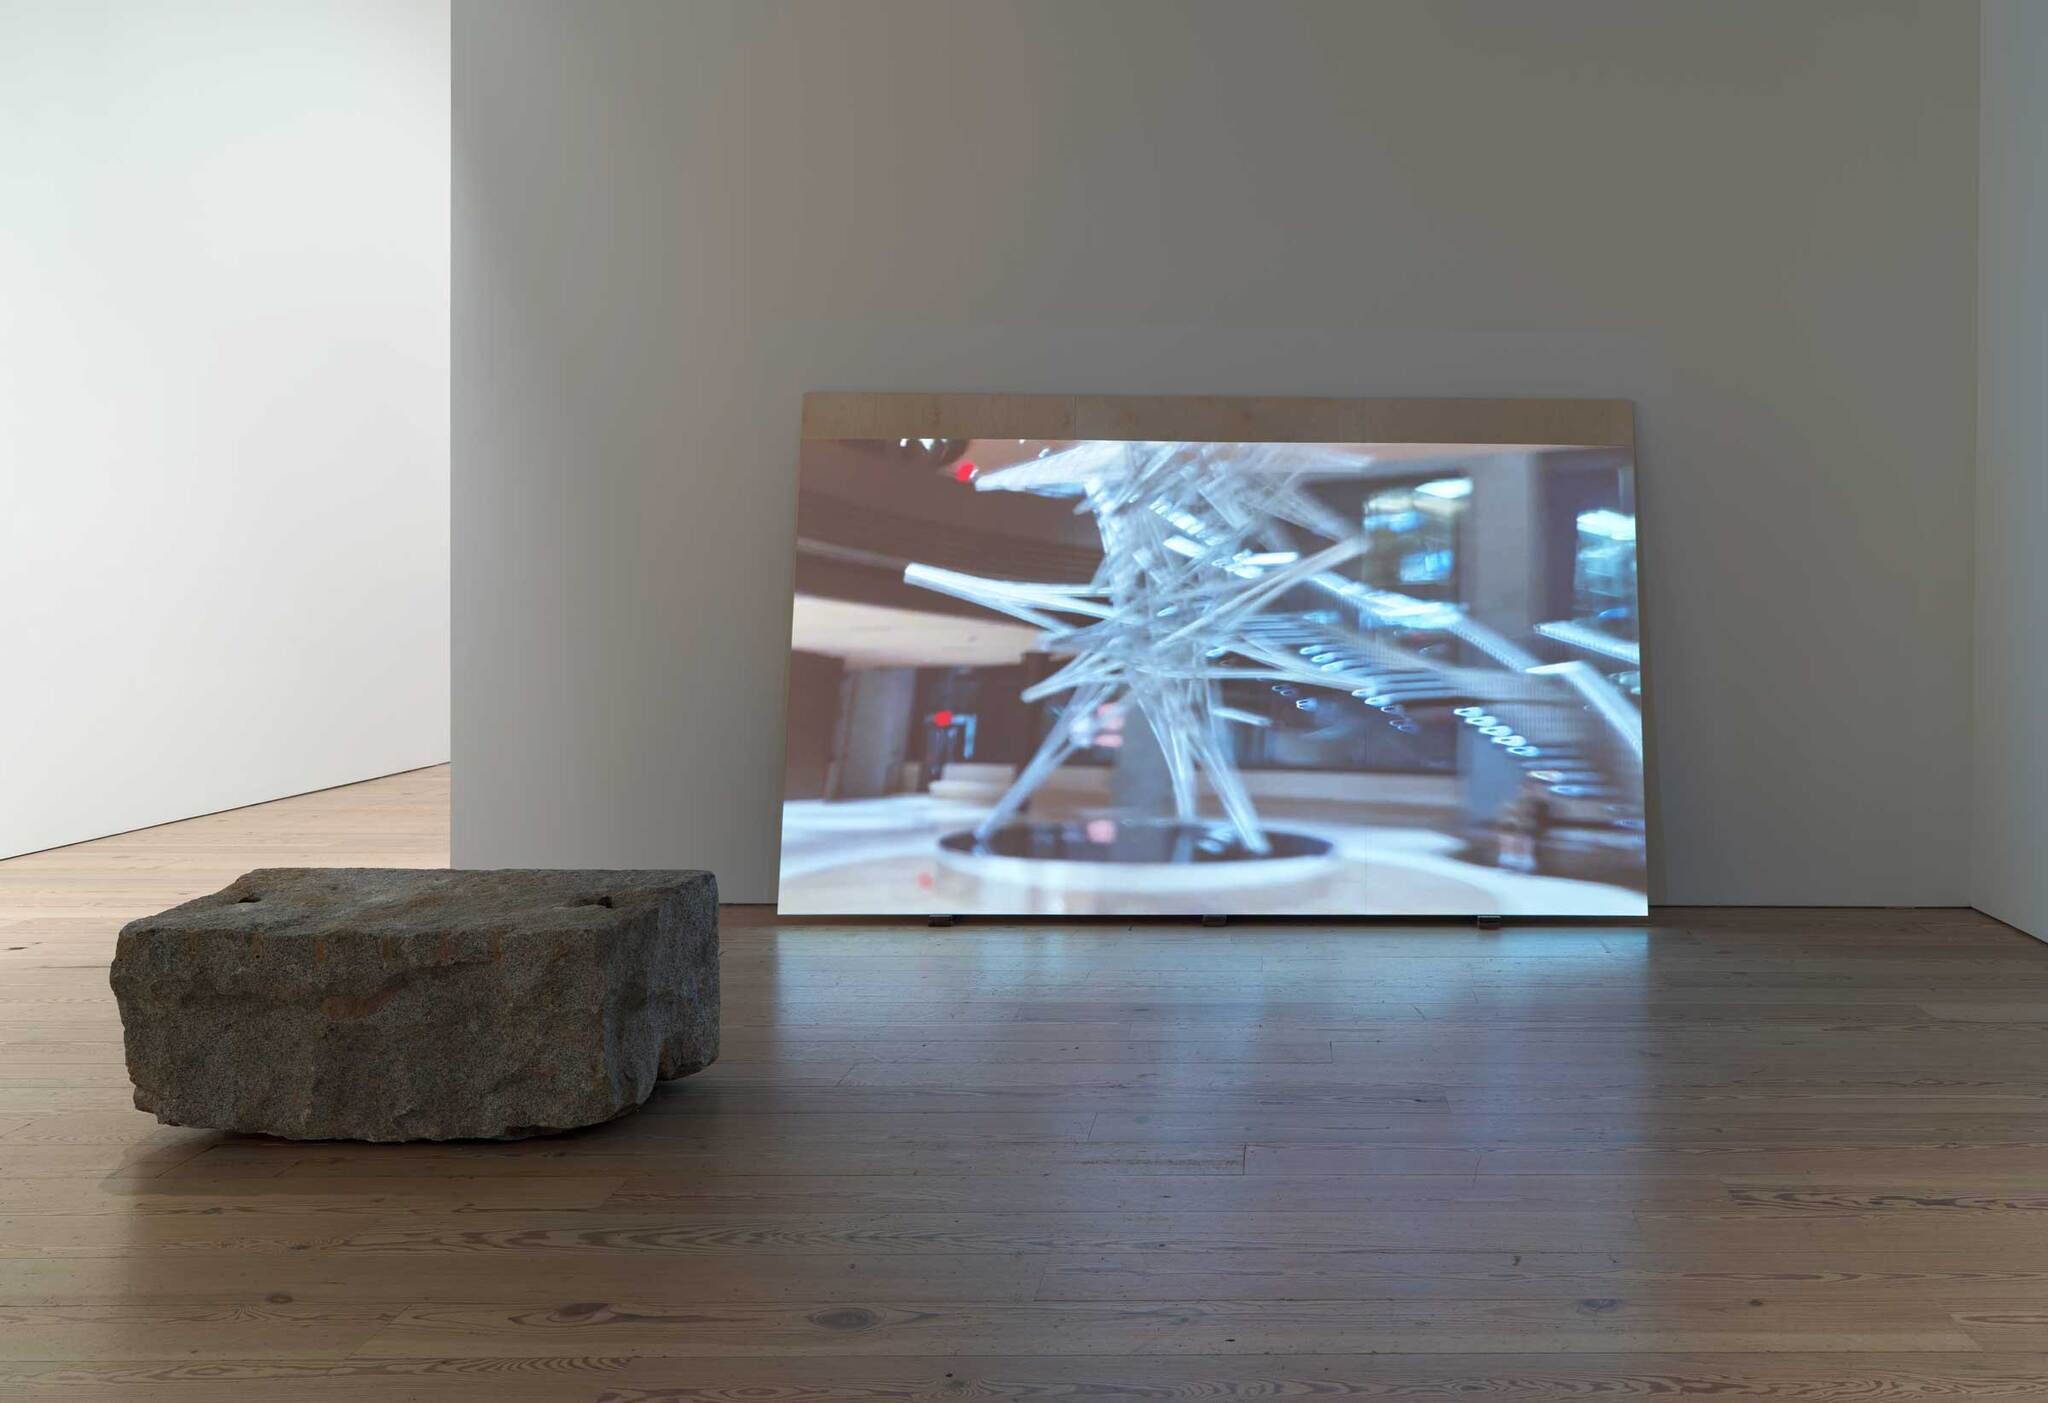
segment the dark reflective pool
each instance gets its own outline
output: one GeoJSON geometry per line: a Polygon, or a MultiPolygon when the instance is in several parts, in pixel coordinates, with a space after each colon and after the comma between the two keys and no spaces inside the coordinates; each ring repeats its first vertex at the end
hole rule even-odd
{"type": "Polygon", "coordinates": [[[1270,852],[1260,854],[1245,847],[1227,825],[1098,818],[1059,822],[1024,822],[1007,825],[981,840],[969,829],[951,833],[940,839],[940,847],[951,852],[983,856],[1081,862],[1148,864],[1247,863],[1327,855],[1332,849],[1330,842],[1300,833],[1267,829],[1270,852]]]}

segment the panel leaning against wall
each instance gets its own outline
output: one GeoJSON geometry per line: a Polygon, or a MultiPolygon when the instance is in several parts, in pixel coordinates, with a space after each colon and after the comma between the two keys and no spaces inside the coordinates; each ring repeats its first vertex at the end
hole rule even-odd
{"type": "Polygon", "coordinates": [[[1524,401],[1104,401],[936,396],[814,396],[807,407],[800,476],[779,904],[785,914],[1394,914],[1641,915],[1647,906],[1632,435],[1625,403],[1524,401]],[[1221,422],[1240,434],[1229,440],[1168,434],[1221,422]]]}

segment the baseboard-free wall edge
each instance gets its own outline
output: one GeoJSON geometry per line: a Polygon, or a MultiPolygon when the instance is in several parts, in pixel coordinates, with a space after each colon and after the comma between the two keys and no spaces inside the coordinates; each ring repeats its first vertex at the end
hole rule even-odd
{"type": "Polygon", "coordinates": [[[0,862],[57,851],[106,838],[144,832],[182,822],[235,812],[273,802],[327,792],[360,784],[438,768],[451,763],[443,758],[351,778],[273,793],[216,808],[204,808],[125,828],[90,832],[63,842],[15,851],[0,852],[0,862]]]}
{"type": "Polygon", "coordinates": [[[1973,902],[1965,908],[1984,916],[2020,934],[2048,944],[2048,930],[2035,930],[1993,910],[1973,902]]]}

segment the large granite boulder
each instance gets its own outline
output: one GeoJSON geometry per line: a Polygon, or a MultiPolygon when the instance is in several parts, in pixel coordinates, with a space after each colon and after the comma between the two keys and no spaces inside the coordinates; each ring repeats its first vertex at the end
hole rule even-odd
{"type": "Polygon", "coordinates": [[[120,934],[110,980],[119,1002],[136,1105],[166,1123],[308,1139],[399,1140],[522,1137],[602,1122],[639,1106],[659,1081],[697,1072],[717,1056],[719,1019],[717,896],[712,874],[692,871],[484,871],[282,868],[255,870],[221,891],[126,925],[120,934]]]}

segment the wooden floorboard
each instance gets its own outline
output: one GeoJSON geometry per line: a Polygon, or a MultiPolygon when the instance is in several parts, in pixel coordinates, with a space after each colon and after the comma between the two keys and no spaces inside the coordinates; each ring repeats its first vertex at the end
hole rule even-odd
{"type": "Polygon", "coordinates": [[[118,925],[267,865],[444,865],[447,777],[436,769],[0,862],[0,1397],[247,1400],[762,1400],[1383,1398],[1404,1399],[2048,1399],[2048,948],[1971,912],[1666,909],[1644,924],[1308,926],[780,923],[757,907],[726,911],[722,1060],[618,1123],[544,1141],[454,1145],[293,1144],[160,1126],[131,1107],[106,967],[118,925]]]}

